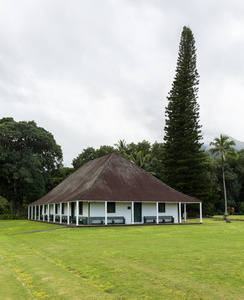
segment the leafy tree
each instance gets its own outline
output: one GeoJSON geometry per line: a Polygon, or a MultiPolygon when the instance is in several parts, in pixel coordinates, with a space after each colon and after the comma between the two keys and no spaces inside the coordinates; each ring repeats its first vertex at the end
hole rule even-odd
{"type": "Polygon", "coordinates": [[[98,149],[94,149],[93,147],[89,147],[83,150],[82,153],[77,156],[77,158],[73,159],[72,164],[75,170],[77,169],[87,162],[88,162],[96,158],[103,156],[112,152],[116,150],[111,146],[109,146],[103,145],[105,146],[100,146],[100,148],[98,149]]]}
{"type": "Polygon", "coordinates": [[[100,148],[96,150],[97,156],[98,157],[100,157],[113,152],[116,150],[111,146],[102,145],[104,146],[100,146],[100,148]]]}
{"type": "Polygon", "coordinates": [[[49,180],[47,180],[46,187],[46,192],[50,191],[51,190],[64,180],[74,172],[74,170],[73,168],[65,167],[61,167],[63,168],[58,168],[53,170],[49,172],[48,173],[49,177],[48,175],[49,180]]]}
{"type": "Polygon", "coordinates": [[[170,186],[184,193],[206,201],[210,200],[211,189],[209,182],[206,178],[207,164],[204,153],[201,149],[202,143],[201,127],[199,124],[199,105],[197,102],[197,96],[199,80],[199,76],[196,66],[196,52],[194,36],[190,28],[184,26],[181,37],[175,77],[173,81],[172,87],[167,98],[168,100],[168,105],[166,108],[166,115],[164,156],[165,180],[170,186]]]}
{"type": "Polygon", "coordinates": [[[164,150],[165,148],[164,143],[160,143],[156,142],[152,145],[151,150],[151,160],[150,164],[152,169],[154,172],[156,177],[162,181],[164,181],[165,177],[164,162],[163,164],[164,156],[164,150]]]}
{"type": "Polygon", "coordinates": [[[237,154],[233,146],[235,146],[235,142],[233,141],[228,141],[229,137],[221,135],[220,134],[220,138],[215,138],[214,141],[209,144],[214,147],[209,150],[214,157],[219,156],[220,156],[221,160],[222,173],[223,185],[224,196],[225,208],[225,219],[228,214],[227,207],[227,196],[226,189],[225,170],[225,161],[227,156],[231,156],[232,157],[237,158],[237,154]]]}
{"type": "Polygon", "coordinates": [[[96,158],[97,158],[96,151],[93,147],[89,147],[85,149],[84,149],[81,154],[79,154],[74,160],[73,158],[72,164],[75,170],[77,169],[87,162],[96,158]]]}
{"type": "Polygon", "coordinates": [[[151,146],[150,142],[143,140],[144,141],[140,142],[136,145],[136,151],[138,154],[141,150],[145,156],[146,155],[147,155],[151,153],[151,146]]]}
{"type": "Polygon", "coordinates": [[[12,213],[19,213],[23,208],[23,204],[31,202],[42,196],[45,192],[46,173],[62,165],[62,152],[61,147],[57,145],[52,134],[40,127],[33,121],[27,122],[23,121],[19,122],[14,121],[13,118],[4,118],[0,120],[0,194],[9,201],[12,213]]]}

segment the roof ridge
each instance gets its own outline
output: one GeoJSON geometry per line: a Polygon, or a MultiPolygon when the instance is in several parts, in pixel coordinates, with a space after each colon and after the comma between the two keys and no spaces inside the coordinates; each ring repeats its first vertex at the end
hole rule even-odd
{"type": "Polygon", "coordinates": [[[105,162],[103,167],[101,171],[97,177],[94,181],[92,185],[86,190],[82,193],[84,194],[79,195],[78,199],[79,197],[79,199],[89,192],[94,186],[97,182],[101,176],[101,175],[104,171],[110,161],[113,156],[114,156],[115,152],[111,152],[111,153],[105,155],[98,158],[97,159],[107,156],[108,156],[108,158],[105,162]]]}

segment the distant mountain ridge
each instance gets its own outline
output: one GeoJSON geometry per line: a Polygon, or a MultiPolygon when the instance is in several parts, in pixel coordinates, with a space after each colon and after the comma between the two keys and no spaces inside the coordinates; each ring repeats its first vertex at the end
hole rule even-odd
{"type": "MultiPolygon", "coordinates": [[[[229,137],[229,141],[233,140],[235,143],[237,145],[232,147],[237,151],[241,151],[240,150],[244,149],[244,142],[237,140],[226,134],[221,134],[224,136],[225,136],[229,137]]],[[[208,151],[210,151],[208,150],[212,147],[208,145],[211,143],[209,141],[208,144],[205,140],[204,143],[202,147],[203,150],[208,151]]],[[[214,138],[211,140],[214,141],[214,138]]],[[[220,135],[218,136],[219,138],[220,136],[220,135]]]]}

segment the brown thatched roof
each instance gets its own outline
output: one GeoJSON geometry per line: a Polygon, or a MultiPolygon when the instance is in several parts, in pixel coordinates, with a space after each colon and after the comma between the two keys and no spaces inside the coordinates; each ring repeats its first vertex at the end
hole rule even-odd
{"type": "Polygon", "coordinates": [[[172,202],[199,203],[201,201],[178,192],[168,186],[119,154],[114,152],[86,163],[47,194],[45,196],[34,202],[31,205],[66,202],[78,200],[103,201],[132,201],[145,202],[151,201],[172,202]]]}

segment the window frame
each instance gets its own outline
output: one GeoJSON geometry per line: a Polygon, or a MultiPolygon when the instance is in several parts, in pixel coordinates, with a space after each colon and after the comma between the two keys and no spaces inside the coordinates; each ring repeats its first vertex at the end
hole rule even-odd
{"type": "Polygon", "coordinates": [[[81,201],[79,201],[79,208],[77,209],[79,209],[78,213],[79,215],[83,215],[83,202],[81,201]]]}
{"type": "Polygon", "coordinates": [[[165,202],[160,202],[162,203],[158,203],[158,213],[165,213],[166,211],[166,207],[165,202]]]}
{"type": "Polygon", "coordinates": [[[112,201],[108,202],[107,203],[107,213],[116,213],[116,202],[110,202],[112,201]]]}

